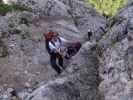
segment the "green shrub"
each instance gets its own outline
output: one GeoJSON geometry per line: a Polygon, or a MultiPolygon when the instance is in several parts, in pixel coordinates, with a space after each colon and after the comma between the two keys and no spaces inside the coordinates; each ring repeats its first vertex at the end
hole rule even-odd
{"type": "Polygon", "coordinates": [[[25,11],[26,9],[26,11],[29,10],[27,7],[22,6],[15,4],[11,5],[0,3],[0,15],[4,15],[8,12],[10,12],[14,10],[17,11],[25,11]]]}
{"type": "Polygon", "coordinates": [[[111,16],[115,13],[116,13],[119,8],[127,1],[125,0],[86,0],[86,2],[92,5],[96,10],[102,14],[106,15],[107,16],[111,16]]]}

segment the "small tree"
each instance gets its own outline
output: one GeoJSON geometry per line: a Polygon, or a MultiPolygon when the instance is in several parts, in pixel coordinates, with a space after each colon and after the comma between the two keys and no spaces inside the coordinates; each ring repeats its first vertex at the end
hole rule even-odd
{"type": "Polygon", "coordinates": [[[102,14],[109,16],[111,16],[115,13],[116,13],[119,8],[124,4],[126,0],[86,0],[86,2],[92,5],[96,10],[102,14]]]}

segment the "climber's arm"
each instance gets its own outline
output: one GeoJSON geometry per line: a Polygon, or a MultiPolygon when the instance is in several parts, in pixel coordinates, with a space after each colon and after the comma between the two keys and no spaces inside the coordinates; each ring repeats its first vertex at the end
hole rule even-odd
{"type": "Polygon", "coordinates": [[[62,37],[60,37],[61,41],[64,43],[70,44],[73,43],[73,42],[62,37]]]}

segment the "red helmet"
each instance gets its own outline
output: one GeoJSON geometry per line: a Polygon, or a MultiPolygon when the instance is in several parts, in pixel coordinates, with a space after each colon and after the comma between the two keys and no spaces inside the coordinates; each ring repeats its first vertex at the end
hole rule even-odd
{"type": "Polygon", "coordinates": [[[54,37],[58,36],[58,33],[56,32],[50,31],[48,32],[47,32],[43,34],[46,40],[50,40],[54,37]]]}
{"type": "Polygon", "coordinates": [[[51,40],[55,33],[51,31],[49,32],[47,32],[42,35],[44,36],[46,40],[51,40]]]}

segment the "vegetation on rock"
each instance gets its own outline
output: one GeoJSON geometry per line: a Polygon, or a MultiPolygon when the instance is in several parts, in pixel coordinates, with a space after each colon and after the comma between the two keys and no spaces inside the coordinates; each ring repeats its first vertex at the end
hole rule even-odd
{"type": "Polygon", "coordinates": [[[29,10],[27,7],[16,4],[11,5],[0,3],[0,15],[5,15],[7,13],[15,10],[16,11],[25,11],[29,10]]]}
{"type": "Polygon", "coordinates": [[[107,16],[111,16],[115,13],[116,13],[119,8],[124,4],[126,0],[86,0],[86,2],[92,5],[96,10],[102,14],[106,15],[107,16]]]}

